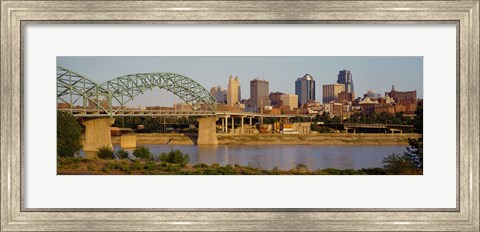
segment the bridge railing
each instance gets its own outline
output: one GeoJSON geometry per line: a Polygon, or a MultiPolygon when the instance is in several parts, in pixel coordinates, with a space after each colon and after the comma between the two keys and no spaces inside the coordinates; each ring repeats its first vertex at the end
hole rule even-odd
{"type": "Polygon", "coordinates": [[[351,123],[346,123],[345,122],[344,127],[353,128],[385,128],[387,127],[386,124],[367,124],[351,123]]]}
{"type": "Polygon", "coordinates": [[[104,111],[100,111],[96,109],[74,108],[68,108],[64,109],[57,109],[60,111],[69,112],[73,115],[77,117],[104,117],[111,116],[115,117],[132,116],[143,116],[141,115],[148,116],[208,116],[215,115],[215,113],[211,111],[205,110],[199,110],[195,111],[191,110],[154,110],[148,109],[150,110],[144,109],[121,109],[116,111],[112,115],[104,111]]]}
{"type": "Polygon", "coordinates": [[[399,128],[412,128],[415,126],[411,125],[392,124],[374,124],[356,123],[343,123],[344,127],[355,128],[392,128],[390,127],[399,128]]]}

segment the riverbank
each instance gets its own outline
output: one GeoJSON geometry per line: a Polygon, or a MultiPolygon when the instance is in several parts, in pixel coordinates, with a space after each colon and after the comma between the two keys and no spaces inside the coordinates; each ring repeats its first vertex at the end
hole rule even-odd
{"type": "MultiPolygon", "coordinates": [[[[288,170],[280,170],[276,168],[269,170],[256,168],[251,166],[231,165],[220,166],[219,164],[208,165],[203,163],[194,165],[188,164],[184,166],[182,165],[162,162],[146,161],[113,160],[74,158],[57,158],[57,175],[388,175],[387,170],[380,168],[358,169],[347,169],[343,170],[330,168],[326,169],[309,170],[304,164],[298,164],[294,167],[288,170]]],[[[421,172],[413,172],[409,175],[421,175],[421,172]]]]}
{"type": "MultiPolygon", "coordinates": [[[[419,134],[356,134],[334,133],[321,133],[319,134],[247,134],[218,134],[217,136],[219,144],[223,145],[268,144],[282,144],[291,145],[295,144],[300,145],[367,145],[371,146],[380,145],[403,145],[408,146],[408,138],[418,138],[419,134]]],[[[136,137],[138,145],[147,144],[161,144],[184,145],[194,145],[196,140],[196,135],[192,135],[171,133],[136,133],[136,137]]],[[[116,144],[120,143],[120,136],[112,136],[112,143],[116,144]]]]}

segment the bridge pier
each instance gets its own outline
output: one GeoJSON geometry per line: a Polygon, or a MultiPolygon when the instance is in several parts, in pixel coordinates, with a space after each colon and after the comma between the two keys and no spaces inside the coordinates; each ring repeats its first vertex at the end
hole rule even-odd
{"type": "Polygon", "coordinates": [[[85,139],[83,149],[83,151],[96,151],[100,148],[104,146],[108,146],[113,148],[111,139],[111,135],[110,126],[114,123],[115,119],[111,118],[98,118],[94,119],[91,119],[83,121],[82,124],[86,127],[85,132],[85,139]]]}
{"type": "Polygon", "coordinates": [[[225,131],[225,120],[226,119],[222,118],[222,133],[226,132],[225,131]]]}
{"type": "Polygon", "coordinates": [[[241,125],[240,134],[243,134],[244,132],[244,118],[246,117],[242,116],[241,117],[241,125]]]}
{"type": "Polygon", "coordinates": [[[136,136],[134,135],[121,135],[121,142],[120,144],[121,148],[136,148],[136,136]]]}
{"type": "Polygon", "coordinates": [[[226,117],[222,118],[222,133],[227,133],[228,131],[228,116],[224,116],[226,117]]]}
{"type": "Polygon", "coordinates": [[[215,117],[205,117],[203,118],[198,118],[199,125],[197,141],[197,145],[217,145],[218,141],[216,133],[216,121],[219,119],[215,117]]]}

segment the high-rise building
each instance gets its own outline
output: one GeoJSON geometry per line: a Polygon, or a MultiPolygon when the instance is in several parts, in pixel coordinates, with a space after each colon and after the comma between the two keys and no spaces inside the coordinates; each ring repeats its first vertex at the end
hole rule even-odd
{"type": "Polygon", "coordinates": [[[345,90],[345,85],[343,84],[326,84],[328,85],[323,85],[323,100],[322,98],[323,103],[329,103],[332,101],[338,102],[338,94],[345,90]]]}
{"type": "Polygon", "coordinates": [[[227,105],[232,106],[236,104],[241,101],[240,88],[240,83],[237,75],[234,79],[231,75],[229,78],[229,79],[227,91],[227,105]]]}
{"type": "Polygon", "coordinates": [[[345,91],[348,93],[353,93],[354,91],[354,86],[351,72],[348,70],[342,70],[340,71],[339,72],[337,82],[339,84],[343,84],[345,87],[345,91]]]}
{"type": "Polygon", "coordinates": [[[265,80],[261,80],[257,78],[254,78],[256,79],[250,81],[250,104],[255,110],[259,107],[268,106],[270,105],[269,94],[269,82],[265,80]]]}
{"type": "Polygon", "coordinates": [[[338,101],[339,103],[350,102],[354,101],[355,97],[355,94],[353,93],[349,93],[345,91],[343,91],[338,94],[338,101]]]}
{"type": "Polygon", "coordinates": [[[281,92],[276,91],[278,92],[273,92],[269,94],[269,99],[272,106],[279,106],[281,103],[281,96],[285,94],[281,92]]]}
{"type": "Polygon", "coordinates": [[[298,108],[298,96],[294,94],[284,94],[280,96],[280,100],[281,100],[283,105],[287,105],[291,108],[289,109],[292,110],[295,108],[298,108]]]}
{"type": "Polygon", "coordinates": [[[302,77],[298,78],[295,82],[295,93],[298,97],[298,105],[302,106],[304,104],[310,101],[311,100],[315,100],[315,81],[311,75],[310,74],[306,74],[302,77]]]}
{"type": "Polygon", "coordinates": [[[212,87],[210,90],[210,94],[215,97],[217,103],[225,104],[227,100],[227,90],[222,90],[221,86],[216,86],[218,87],[212,87]]]}

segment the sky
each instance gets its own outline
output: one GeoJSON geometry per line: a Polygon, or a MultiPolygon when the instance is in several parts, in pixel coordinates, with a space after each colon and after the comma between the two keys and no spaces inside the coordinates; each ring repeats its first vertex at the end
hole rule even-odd
{"type": "MultiPolygon", "coordinates": [[[[77,56],[75,57],[57,57],[57,65],[75,72],[88,78],[100,84],[111,79],[129,74],[157,72],[171,72],[181,74],[195,80],[209,91],[211,87],[220,85],[223,89],[227,88],[229,75],[238,76],[240,80],[242,98],[247,100],[250,96],[250,81],[258,77],[269,81],[270,92],[295,93],[295,80],[308,73],[316,80],[316,99],[321,103],[322,95],[322,85],[336,83],[338,72],[345,69],[351,70],[356,96],[361,97],[369,90],[374,90],[382,95],[394,85],[396,90],[401,91],[417,90],[417,98],[423,98],[423,57],[332,57],[300,56],[203,56],[189,57],[183,56],[135,57],[77,56]]],[[[169,105],[173,102],[180,102],[172,95],[164,98],[165,93],[160,90],[155,90],[140,96],[128,105],[134,106],[169,105]]]]}

